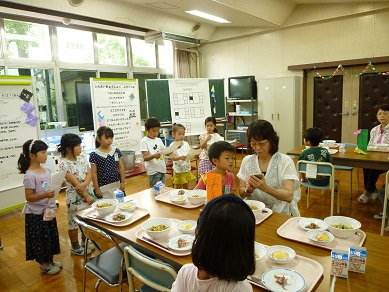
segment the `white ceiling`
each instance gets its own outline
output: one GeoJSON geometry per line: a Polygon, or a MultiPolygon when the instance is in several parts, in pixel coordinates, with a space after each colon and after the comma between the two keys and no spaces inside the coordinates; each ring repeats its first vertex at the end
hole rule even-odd
{"type": "Polygon", "coordinates": [[[389,3],[389,0],[376,0],[372,1],[364,0],[121,0],[130,4],[135,4],[153,11],[190,20],[194,22],[205,23],[218,27],[231,27],[272,28],[281,26],[288,17],[299,4],[346,4],[369,3],[389,3]],[[222,24],[207,20],[185,13],[186,10],[198,10],[221,17],[232,22],[228,24],[222,24]]]}

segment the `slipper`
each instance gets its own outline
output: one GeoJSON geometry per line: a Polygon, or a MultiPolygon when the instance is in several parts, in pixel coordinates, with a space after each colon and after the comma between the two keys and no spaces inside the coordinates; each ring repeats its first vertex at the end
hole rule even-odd
{"type": "Polygon", "coordinates": [[[358,201],[365,204],[369,201],[369,197],[366,196],[364,192],[358,199],[358,201]]]}

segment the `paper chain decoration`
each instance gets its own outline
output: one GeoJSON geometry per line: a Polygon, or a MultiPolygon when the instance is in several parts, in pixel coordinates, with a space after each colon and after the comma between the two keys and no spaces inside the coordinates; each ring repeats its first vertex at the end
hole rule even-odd
{"type": "Polygon", "coordinates": [[[385,72],[379,72],[370,61],[368,63],[364,69],[358,74],[351,74],[346,71],[344,67],[340,64],[338,66],[335,70],[330,76],[326,77],[327,76],[322,76],[318,71],[316,66],[314,66],[314,69],[317,75],[321,78],[325,80],[331,79],[332,78],[338,74],[339,70],[343,71],[343,74],[347,76],[352,78],[354,77],[358,77],[366,72],[369,68],[373,70],[375,73],[383,75],[389,75],[389,71],[385,72]]]}

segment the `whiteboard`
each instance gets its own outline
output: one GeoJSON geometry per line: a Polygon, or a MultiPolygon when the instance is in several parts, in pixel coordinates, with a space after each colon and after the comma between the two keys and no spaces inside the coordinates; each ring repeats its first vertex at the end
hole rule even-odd
{"type": "Polygon", "coordinates": [[[138,83],[136,79],[102,78],[90,78],[92,98],[92,102],[94,126],[95,130],[102,126],[107,126],[112,129],[114,136],[113,145],[121,150],[139,150],[140,144],[142,137],[140,111],[140,105],[138,87],[138,83]]]}
{"type": "Polygon", "coordinates": [[[30,139],[39,139],[40,135],[40,125],[34,85],[34,79],[30,76],[0,76],[0,191],[6,190],[22,186],[23,184],[23,175],[19,174],[17,167],[17,162],[21,152],[23,144],[30,139]]]}
{"type": "Polygon", "coordinates": [[[208,79],[202,78],[196,79],[168,79],[169,89],[172,123],[178,123],[183,125],[186,129],[186,135],[200,134],[204,132],[204,122],[207,117],[212,116],[210,102],[209,86],[208,79]]]}

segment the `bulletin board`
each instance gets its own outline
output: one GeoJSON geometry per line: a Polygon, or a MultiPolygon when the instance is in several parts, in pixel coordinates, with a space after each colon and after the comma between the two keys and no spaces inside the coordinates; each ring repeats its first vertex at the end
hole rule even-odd
{"type": "Polygon", "coordinates": [[[113,145],[121,150],[138,150],[140,145],[140,141],[142,137],[140,113],[140,103],[139,98],[138,83],[136,79],[106,78],[90,78],[92,98],[92,103],[94,127],[96,131],[101,126],[108,126],[113,130],[114,136],[113,145]]]}
{"type": "Polygon", "coordinates": [[[22,147],[25,142],[30,139],[40,139],[40,124],[34,85],[34,79],[30,76],[0,76],[0,191],[6,190],[22,186],[23,184],[23,175],[19,174],[17,167],[17,162],[22,151],[22,147]]]}
{"type": "MultiPolygon", "coordinates": [[[[146,81],[147,103],[148,107],[148,117],[155,117],[161,122],[172,122],[169,86],[169,79],[162,79],[152,80],[150,79],[146,81]]],[[[226,117],[225,106],[224,79],[208,79],[208,83],[210,96],[210,100],[209,100],[211,108],[212,116],[216,118],[222,118],[226,117]]]]}

